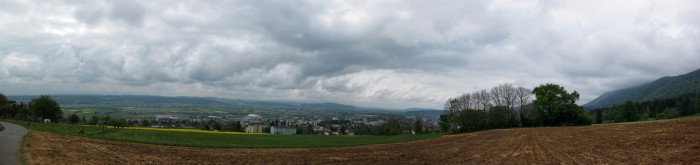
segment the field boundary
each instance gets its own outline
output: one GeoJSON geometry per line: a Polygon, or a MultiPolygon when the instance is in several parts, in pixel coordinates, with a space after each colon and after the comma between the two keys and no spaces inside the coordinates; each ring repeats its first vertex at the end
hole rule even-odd
{"type": "Polygon", "coordinates": [[[317,148],[346,147],[395,143],[431,139],[442,136],[443,134],[396,135],[392,136],[355,135],[349,136],[344,135],[338,136],[308,135],[280,135],[262,134],[232,133],[197,130],[187,130],[183,131],[172,129],[162,129],[168,131],[135,128],[125,129],[107,128],[69,124],[52,123],[48,124],[34,123],[28,126],[26,122],[14,120],[9,121],[24,126],[31,130],[55,134],[125,142],[187,147],[208,148],[317,148]],[[86,134],[78,134],[83,128],[86,134]]]}
{"type": "Polygon", "coordinates": [[[31,140],[33,130],[29,129],[28,128],[27,134],[25,134],[22,138],[21,144],[20,147],[20,164],[29,164],[28,162],[30,159],[30,153],[31,149],[30,138],[31,140]]]}

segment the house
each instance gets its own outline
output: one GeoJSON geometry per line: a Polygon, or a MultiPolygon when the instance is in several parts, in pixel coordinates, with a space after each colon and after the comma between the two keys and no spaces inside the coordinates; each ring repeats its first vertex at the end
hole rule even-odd
{"type": "Polygon", "coordinates": [[[263,131],[264,125],[262,123],[258,122],[252,122],[254,123],[249,123],[245,128],[245,132],[250,133],[262,133],[263,131]]]}
{"type": "Polygon", "coordinates": [[[296,131],[296,127],[290,126],[272,126],[270,129],[270,133],[273,134],[279,134],[288,135],[292,135],[297,133],[296,131]]]}

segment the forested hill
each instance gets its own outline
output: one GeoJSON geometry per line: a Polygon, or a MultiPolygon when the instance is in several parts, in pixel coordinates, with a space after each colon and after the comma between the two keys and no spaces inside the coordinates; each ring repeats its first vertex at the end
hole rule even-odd
{"type": "Polygon", "coordinates": [[[681,75],[669,77],[664,77],[649,83],[635,87],[628,88],[615,91],[607,92],[595,99],[584,105],[584,108],[588,109],[603,108],[622,104],[626,101],[645,101],[655,99],[659,99],[675,97],[689,93],[695,93],[700,92],[700,69],[699,69],[689,73],[681,75]]]}

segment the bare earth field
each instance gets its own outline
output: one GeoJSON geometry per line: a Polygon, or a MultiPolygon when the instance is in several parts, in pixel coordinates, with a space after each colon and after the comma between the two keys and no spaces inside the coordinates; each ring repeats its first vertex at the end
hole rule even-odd
{"type": "Polygon", "coordinates": [[[615,124],[572,127],[506,129],[456,135],[449,135],[433,139],[400,143],[353,147],[298,149],[220,149],[165,146],[111,141],[61,135],[32,131],[29,164],[101,164],[105,162],[116,164],[231,164],[238,163],[311,164],[347,163],[358,164],[403,164],[407,163],[428,164],[534,164],[598,164],[602,163],[625,164],[695,164],[700,162],[700,119],[691,120],[674,120],[633,124],[615,124]]]}

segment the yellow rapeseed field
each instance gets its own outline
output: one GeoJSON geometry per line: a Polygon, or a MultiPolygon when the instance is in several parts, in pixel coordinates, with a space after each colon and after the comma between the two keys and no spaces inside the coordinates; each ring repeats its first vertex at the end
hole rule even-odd
{"type": "MultiPolygon", "coordinates": [[[[180,132],[201,133],[223,134],[227,134],[246,135],[269,135],[271,134],[265,133],[256,133],[236,132],[216,131],[202,130],[196,129],[176,128],[161,128],[141,127],[126,127],[126,129],[137,130],[142,130],[159,131],[180,132]]],[[[113,126],[109,126],[106,128],[114,128],[113,126]]],[[[83,125],[86,126],[91,126],[96,127],[93,125],[83,125]]]]}
{"type": "Polygon", "coordinates": [[[130,129],[145,130],[162,131],[181,132],[203,133],[225,134],[231,134],[250,135],[270,135],[266,133],[255,133],[235,132],[215,131],[204,130],[194,129],[170,128],[160,128],[140,127],[133,127],[130,129]]]}

